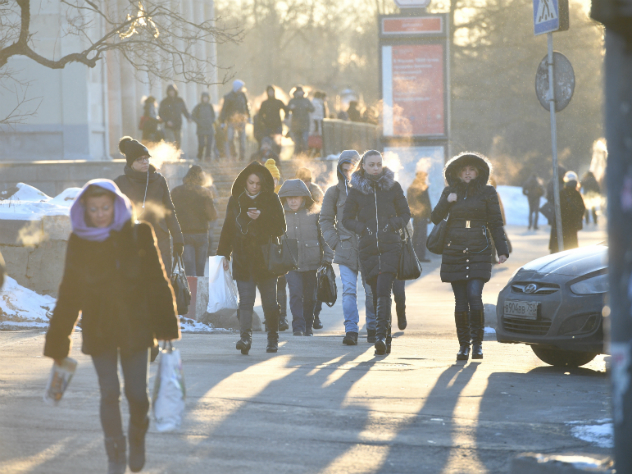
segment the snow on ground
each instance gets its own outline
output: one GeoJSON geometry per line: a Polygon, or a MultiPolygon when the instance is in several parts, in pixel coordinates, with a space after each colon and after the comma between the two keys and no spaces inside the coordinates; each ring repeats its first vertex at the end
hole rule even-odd
{"type": "Polygon", "coordinates": [[[582,440],[596,445],[603,448],[613,448],[613,424],[611,419],[603,419],[599,420],[595,420],[593,425],[583,425],[582,422],[569,422],[568,425],[572,425],[571,432],[574,436],[582,440]]]}
{"type": "Polygon", "coordinates": [[[50,316],[55,305],[55,299],[50,296],[37,294],[33,291],[19,285],[14,279],[7,277],[4,286],[0,292],[0,329],[47,328],[50,316]]]}
{"type": "Polygon", "coordinates": [[[80,190],[79,188],[69,188],[65,190],[56,197],[52,198],[32,186],[22,183],[16,185],[17,191],[11,194],[11,190],[0,193],[0,219],[19,220],[38,220],[45,216],[62,216],[69,215],[69,209],[76,196],[80,190]]]}
{"type": "Polygon", "coordinates": [[[230,329],[218,328],[213,327],[213,325],[199,322],[193,319],[184,317],[185,316],[179,316],[180,320],[180,324],[181,332],[186,333],[230,333],[234,332],[230,329]]]}
{"type": "MultiPolygon", "coordinates": [[[[502,201],[506,217],[507,225],[528,226],[528,215],[529,209],[527,197],[522,194],[522,188],[517,186],[500,186],[496,187],[502,201]]],[[[547,223],[546,218],[542,215],[540,215],[538,225],[547,223]]],[[[545,203],[545,199],[541,197],[540,207],[545,203]]]]}

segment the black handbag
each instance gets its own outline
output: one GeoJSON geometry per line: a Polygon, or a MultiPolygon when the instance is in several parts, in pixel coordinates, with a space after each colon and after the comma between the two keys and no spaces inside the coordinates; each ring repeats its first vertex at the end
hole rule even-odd
{"type": "Polygon", "coordinates": [[[181,256],[174,256],[173,263],[173,268],[171,278],[171,283],[175,296],[178,315],[185,315],[188,313],[191,300],[191,294],[189,286],[181,256]]]}
{"type": "Polygon", "coordinates": [[[420,277],[422,270],[420,263],[416,255],[408,229],[405,226],[404,230],[405,236],[402,240],[402,248],[398,267],[397,278],[399,280],[414,280],[420,277]]]}
{"type": "Polygon", "coordinates": [[[337,289],[335,281],[335,274],[332,265],[328,263],[326,263],[317,270],[317,300],[325,303],[331,308],[337,301],[337,289]]]}
{"type": "Polygon", "coordinates": [[[431,252],[440,256],[443,252],[445,242],[447,230],[447,220],[445,219],[440,222],[440,223],[435,225],[432,230],[427,239],[426,244],[426,248],[431,252]]]}
{"type": "Polygon", "coordinates": [[[298,268],[298,241],[295,239],[283,238],[279,243],[279,239],[271,237],[268,244],[262,246],[264,261],[268,271],[276,276],[281,276],[298,268]]]}
{"type": "Polygon", "coordinates": [[[553,205],[550,201],[547,201],[539,210],[540,213],[548,220],[549,224],[552,224],[555,220],[555,209],[553,205]]]}

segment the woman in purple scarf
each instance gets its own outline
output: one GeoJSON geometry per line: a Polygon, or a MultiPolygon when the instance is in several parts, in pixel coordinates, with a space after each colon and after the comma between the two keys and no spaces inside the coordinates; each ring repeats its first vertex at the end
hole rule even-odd
{"type": "Polygon", "coordinates": [[[153,228],[147,223],[133,223],[132,207],[129,200],[111,180],[92,180],[86,184],[70,209],[72,231],[68,243],[65,268],[56,304],[46,337],[44,355],[60,362],[68,356],[71,348],[71,334],[81,312],[82,316],[82,352],[91,356],[98,376],[101,395],[100,413],[110,474],[125,473],[128,461],[119,405],[120,389],[117,367],[120,356],[126,395],[130,408],[129,443],[129,465],[132,472],[139,472],[145,464],[144,438],[149,424],[148,412],[147,377],[149,349],[157,345],[157,340],[174,340],[180,337],[179,327],[173,293],[157,248],[153,228]]]}

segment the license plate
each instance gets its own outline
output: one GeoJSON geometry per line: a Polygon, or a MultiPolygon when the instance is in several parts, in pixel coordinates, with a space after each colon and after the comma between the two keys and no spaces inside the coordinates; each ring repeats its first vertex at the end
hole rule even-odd
{"type": "Polygon", "coordinates": [[[518,318],[523,319],[536,320],[538,315],[538,309],[539,303],[535,302],[519,301],[513,300],[509,300],[504,302],[504,316],[507,317],[518,318]]]}

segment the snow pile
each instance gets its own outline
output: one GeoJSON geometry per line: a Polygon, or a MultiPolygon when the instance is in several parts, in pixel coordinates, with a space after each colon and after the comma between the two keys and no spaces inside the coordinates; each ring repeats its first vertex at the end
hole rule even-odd
{"type": "Polygon", "coordinates": [[[183,316],[179,316],[180,320],[180,324],[181,332],[186,333],[233,333],[230,329],[219,328],[215,328],[212,324],[199,322],[195,319],[187,318],[183,316]]]}
{"type": "MultiPolygon", "coordinates": [[[[529,209],[527,197],[522,194],[522,188],[517,186],[499,186],[497,188],[498,193],[500,196],[504,208],[507,225],[528,226],[528,217],[529,209]]],[[[543,225],[547,224],[546,218],[542,215],[540,215],[538,224],[543,225]]],[[[547,201],[542,197],[540,201],[540,208],[547,201]]]]}
{"type": "Polygon", "coordinates": [[[50,296],[37,294],[33,291],[19,285],[14,279],[7,277],[4,286],[0,292],[0,329],[47,328],[55,303],[55,299],[50,296]]]}
{"type": "Polygon", "coordinates": [[[79,188],[69,188],[63,191],[59,196],[52,198],[32,186],[22,183],[18,183],[14,188],[0,193],[0,219],[17,220],[38,220],[45,216],[68,216],[70,206],[80,190],[79,188]]]}
{"type": "Polygon", "coordinates": [[[603,419],[601,420],[596,420],[594,425],[577,425],[578,422],[570,422],[569,425],[575,425],[571,428],[571,432],[575,437],[603,448],[613,448],[614,444],[613,439],[613,424],[611,419],[603,419]]]}

